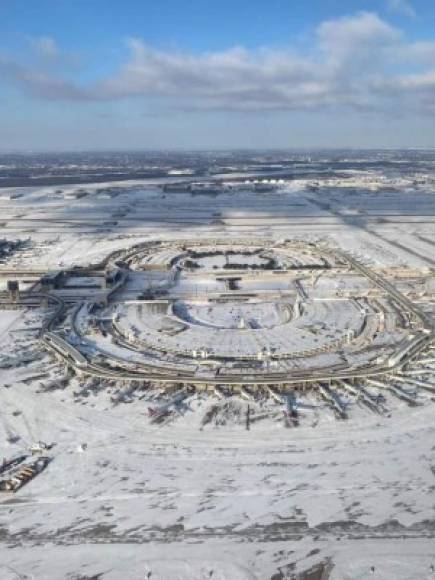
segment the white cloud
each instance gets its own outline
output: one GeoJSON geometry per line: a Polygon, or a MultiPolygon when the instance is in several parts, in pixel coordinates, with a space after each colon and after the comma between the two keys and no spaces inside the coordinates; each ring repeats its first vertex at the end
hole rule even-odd
{"type": "Polygon", "coordinates": [[[35,50],[39,54],[44,57],[50,58],[54,58],[59,57],[60,51],[56,42],[52,37],[44,36],[33,39],[32,43],[35,50]]]}
{"type": "Polygon", "coordinates": [[[348,60],[360,55],[371,55],[373,51],[382,48],[398,41],[400,37],[399,31],[384,21],[375,14],[364,12],[355,16],[343,18],[322,23],[318,28],[317,33],[320,45],[328,56],[332,56],[340,60],[348,60]]]}
{"type": "MultiPolygon", "coordinates": [[[[61,76],[4,59],[0,63],[0,72],[32,94],[49,99],[94,100],[117,100],[129,98],[160,99],[169,107],[197,109],[217,109],[242,111],[283,109],[304,110],[318,110],[330,108],[382,111],[395,110],[399,102],[414,110],[418,106],[432,114],[434,109],[430,104],[430,95],[435,96],[435,88],[430,80],[434,74],[435,41],[415,43],[406,40],[402,32],[372,13],[363,12],[349,17],[323,22],[314,33],[311,44],[305,51],[285,50],[248,50],[242,47],[235,47],[226,51],[195,54],[172,51],[159,51],[145,44],[141,39],[133,38],[128,41],[129,57],[120,69],[98,82],[81,85],[69,77],[61,76]]],[[[56,44],[47,39],[40,39],[40,47],[49,52],[58,51],[56,44]]]]}
{"type": "Polygon", "coordinates": [[[390,10],[398,12],[414,19],[417,15],[415,10],[409,0],[387,0],[387,4],[390,10]]]}
{"type": "Polygon", "coordinates": [[[93,87],[91,93],[94,98],[117,98],[131,96],[159,95],[164,97],[190,100],[191,106],[214,108],[238,109],[309,108],[339,104],[362,106],[368,105],[370,76],[380,72],[388,52],[400,41],[400,33],[377,16],[369,13],[361,13],[355,16],[322,23],[316,31],[312,49],[301,55],[291,50],[283,51],[260,50],[251,51],[238,47],[222,52],[197,55],[157,51],[143,43],[140,39],[129,39],[131,55],[129,60],[116,75],[93,87]],[[380,61],[380,53],[385,53],[380,61]]]}

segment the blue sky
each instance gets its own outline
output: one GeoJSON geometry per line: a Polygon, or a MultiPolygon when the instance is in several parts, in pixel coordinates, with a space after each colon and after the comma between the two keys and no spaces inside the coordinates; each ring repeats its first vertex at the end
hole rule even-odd
{"type": "Polygon", "coordinates": [[[249,0],[162,0],[158,1],[138,0],[0,0],[0,150],[195,148],[285,147],[435,147],[435,2],[431,0],[249,0]]]}

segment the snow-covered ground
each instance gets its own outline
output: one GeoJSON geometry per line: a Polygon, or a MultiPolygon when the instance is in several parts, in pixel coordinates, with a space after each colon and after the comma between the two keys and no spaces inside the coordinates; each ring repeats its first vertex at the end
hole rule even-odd
{"type": "Polygon", "coordinates": [[[338,422],[326,413],[316,428],[308,410],[299,428],[285,429],[281,422],[259,422],[246,431],[243,424],[200,427],[199,418],[213,400],[195,396],[185,414],[167,426],[151,425],[147,416],[147,402],[137,399],[133,403],[113,405],[105,395],[91,392],[85,401],[74,402],[73,387],[42,393],[20,382],[2,391],[2,441],[15,440],[2,448],[7,456],[22,451],[34,440],[55,441],[53,461],[45,471],[13,497],[5,496],[0,505],[2,528],[2,565],[9,567],[22,577],[52,579],[99,575],[111,579],[139,577],[150,569],[156,578],[206,578],[209,569],[219,578],[271,578],[279,567],[303,569],[328,556],[336,563],[331,579],[369,578],[369,566],[376,565],[379,578],[430,578],[429,567],[433,553],[433,402],[412,410],[396,401],[392,418],[380,418],[356,407],[349,422],[338,422]]]}
{"type": "MultiPolygon", "coordinates": [[[[120,385],[65,378],[65,370],[37,348],[37,333],[43,311],[0,311],[0,342],[3,357],[29,351],[39,355],[35,360],[0,369],[0,459],[24,452],[37,440],[57,443],[49,453],[53,460],[44,471],[14,495],[0,496],[0,580],[170,579],[189,580],[283,580],[329,558],[333,564],[330,580],[429,580],[435,577],[429,566],[435,565],[434,459],[435,403],[427,393],[422,405],[412,408],[391,396],[387,399],[391,416],[379,416],[354,403],[348,421],[337,421],[330,409],[317,414],[318,399],[308,400],[299,427],[286,428],[277,404],[278,417],[258,421],[247,432],[243,421],[201,426],[203,416],[218,399],[195,394],[179,417],[167,424],[152,424],[148,412],[149,402],[138,393],[119,398],[120,385]]],[[[102,191],[111,184],[85,187],[89,195],[76,200],[73,187],[25,188],[15,200],[4,191],[0,200],[2,236],[12,239],[30,239],[31,245],[10,257],[7,267],[19,269],[49,268],[96,263],[112,251],[151,239],[264,237],[268,239],[292,238],[307,241],[321,238],[359,256],[376,268],[410,267],[427,275],[435,265],[435,195],[430,189],[410,190],[412,180],[391,182],[376,176],[343,184],[326,183],[315,192],[304,182],[281,187],[275,192],[229,191],[215,197],[163,194],[156,184],[118,184],[115,194],[102,191]],[[359,194],[350,193],[349,183],[359,194]]],[[[432,285],[427,284],[427,301],[433,297],[432,285]]],[[[179,287],[191,292],[186,280],[179,287]]]]}

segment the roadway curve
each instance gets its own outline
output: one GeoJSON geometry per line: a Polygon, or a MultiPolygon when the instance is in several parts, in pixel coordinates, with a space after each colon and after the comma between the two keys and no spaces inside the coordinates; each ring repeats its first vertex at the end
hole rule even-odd
{"type": "MultiPolygon", "coordinates": [[[[367,378],[391,373],[393,370],[401,368],[422,351],[435,339],[434,324],[422,311],[381,276],[340,250],[330,250],[326,248],[318,248],[320,252],[335,258],[339,257],[364,275],[385,292],[406,311],[410,312],[421,321],[423,328],[410,340],[406,341],[386,362],[370,364],[356,369],[345,365],[338,365],[314,371],[310,369],[285,373],[272,373],[259,376],[251,375],[239,375],[223,374],[219,376],[198,376],[191,374],[167,370],[157,373],[153,367],[137,364],[138,372],[112,368],[91,362],[79,351],[77,357],[71,356],[72,345],[57,335],[57,348],[53,348],[49,340],[44,340],[44,345],[62,355],[78,372],[100,378],[107,378],[125,381],[150,381],[158,383],[181,383],[202,385],[207,384],[213,385],[220,384],[239,386],[248,384],[252,385],[312,383],[342,379],[367,378]]],[[[64,309],[63,301],[52,295],[41,295],[58,301],[58,308],[44,326],[42,333],[50,332],[64,309]]],[[[121,279],[115,288],[111,288],[109,297],[126,282],[128,273],[124,269],[121,279]]],[[[120,256],[120,252],[114,252],[102,262],[107,265],[115,256],[120,256]]],[[[113,362],[126,363],[121,358],[113,357],[113,362]]],[[[132,252],[138,251],[137,246],[132,252]]]]}

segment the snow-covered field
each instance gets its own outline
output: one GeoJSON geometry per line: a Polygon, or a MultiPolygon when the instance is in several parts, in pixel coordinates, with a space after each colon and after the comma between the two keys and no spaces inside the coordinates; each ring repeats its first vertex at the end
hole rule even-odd
{"type": "MultiPolygon", "coordinates": [[[[201,427],[201,418],[215,399],[195,394],[182,415],[167,425],[152,424],[148,415],[149,401],[137,395],[113,398],[120,387],[106,382],[98,389],[75,378],[65,380],[64,369],[38,349],[36,333],[44,314],[41,310],[0,312],[1,357],[32,350],[39,358],[0,369],[0,460],[26,451],[33,442],[40,440],[57,444],[47,453],[54,459],[44,471],[14,495],[0,495],[0,580],[91,580],[155,579],[200,580],[284,580],[329,558],[333,565],[330,580],[428,580],[435,577],[429,566],[435,565],[435,401],[428,394],[423,405],[411,408],[398,399],[390,399],[391,417],[378,416],[358,405],[351,408],[351,421],[339,421],[326,409],[319,418],[308,407],[298,428],[286,428],[283,420],[261,420],[246,431],[244,421],[201,427]]],[[[55,188],[27,188],[14,200],[4,192],[0,198],[2,237],[31,240],[30,246],[13,254],[6,267],[20,269],[47,269],[96,263],[110,252],[144,240],[156,239],[264,237],[268,239],[323,239],[361,257],[375,268],[414,268],[430,278],[435,262],[435,193],[408,191],[409,184],[396,183],[397,193],[377,191],[355,178],[356,196],[333,183],[313,192],[301,185],[284,186],[273,192],[229,191],[215,197],[163,194],[157,186],[138,183],[120,186],[115,196],[101,193],[108,184],[87,187],[89,195],[76,200],[72,186],[57,194],[55,188]]],[[[434,297],[429,283],[426,300],[434,297]]]]}
{"type": "MultiPolygon", "coordinates": [[[[86,404],[73,402],[72,393],[59,390],[41,394],[22,382],[2,390],[2,442],[14,436],[16,442],[2,447],[8,456],[23,449],[34,440],[57,441],[49,468],[13,497],[5,497],[0,505],[2,528],[2,562],[22,577],[55,579],[71,577],[140,578],[150,569],[157,578],[207,578],[208,569],[218,578],[271,578],[279,567],[303,569],[329,556],[337,563],[331,578],[369,578],[369,566],[376,565],[378,578],[428,578],[434,542],[433,511],[433,402],[414,410],[397,403],[392,418],[379,418],[355,408],[351,422],[338,422],[329,415],[314,428],[308,414],[298,429],[285,429],[281,423],[258,423],[249,430],[231,424],[200,429],[198,414],[190,411],[170,426],[151,426],[147,417],[147,403],[141,401],[113,406],[101,394],[89,395],[86,404]]],[[[211,405],[206,398],[190,402],[195,409],[211,405]]]]}

